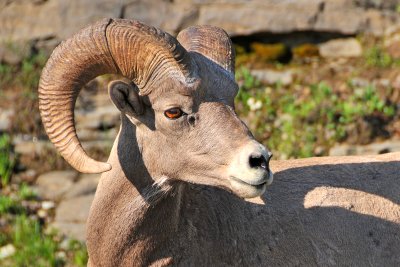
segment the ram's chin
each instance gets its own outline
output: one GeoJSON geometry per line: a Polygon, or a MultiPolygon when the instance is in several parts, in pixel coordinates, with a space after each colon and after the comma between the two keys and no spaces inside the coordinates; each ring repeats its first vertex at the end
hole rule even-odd
{"type": "Polygon", "coordinates": [[[259,184],[260,185],[252,185],[244,182],[238,179],[232,178],[230,180],[231,187],[233,192],[240,197],[245,198],[252,198],[260,196],[265,192],[267,186],[267,182],[259,184]]]}

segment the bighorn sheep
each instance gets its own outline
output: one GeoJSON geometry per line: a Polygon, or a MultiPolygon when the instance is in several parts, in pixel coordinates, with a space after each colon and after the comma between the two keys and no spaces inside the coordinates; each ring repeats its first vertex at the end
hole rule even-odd
{"type": "Polygon", "coordinates": [[[57,47],[44,68],[39,87],[40,110],[47,133],[61,154],[73,167],[82,172],[103,172],[87,223],[87,244],[89,256],[89,266],[134,266],[138,265],[225,266],[400,266],[400,166],[398,153],[366,157],[316,158],[288,161],[276,161],[272,163],[276,180],[265,195],[266,186],[272,181],[272,173],[269,169],[270,152],[256,141],[234,112],[234,98],[238,90],[234,77],[234,54],[229,37],[222,29],[209,26],[191,27],[181,32],[176,39],[168,34],[139,22],[119,19],[105,19],[84,29],[57,47]],[[109,94],[116,107],[121,111],[122,125],[107,163],[97,162],[86,155],[77,137],[74,124],[74,104],[81,87],[90,80],[104,73],[120,74],[130,81],[113,81],[109,86],[109,94]],[[250,201],[242,199],[261,196],[250,201]]]}

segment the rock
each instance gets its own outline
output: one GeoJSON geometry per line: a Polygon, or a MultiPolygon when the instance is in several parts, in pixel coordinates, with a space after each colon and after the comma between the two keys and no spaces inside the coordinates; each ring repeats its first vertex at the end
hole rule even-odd
{"type": "Polygon", "coordinates": [[[46,149],[54,149],[54,147],[50,142],[46,141],[19,141],[13,144],[15,145],[14,150],[17,154],[26,155],[39,155],[43,154],[46,149]]]}
{"type": "Polygon", "coordinates": [[[13,183],[24,183],[22,182],[30,183],[34,182],[37,176],[37,174],[36,170],[32,169],[28,169],[28,170],[18,173],[12,176],[12,179],[13,183]]]}
{"type": "Polygon", "coordinates": [[[400,33],[398,29],[397,31],[396,31],[385,36],[384,42],[384,46],[386,51],[392,58],[396,59],[400,59],[400,33]]]}
{"type": "Polygon", "coordinates": [[[16,250],[14,246],[11,244],[7,244],[9,245],[6,245],[2,247],[0,247],[0,260],[11,256],[14,254],[15,254],[16,250]]]}
{"type": "Polygon", "coordinates": [[[30,48],[29,44],[25,44],[22,42],[20,43],[16,42],[11,44],[9,43],[3,43],[0,47],[0,62],[2,62],[13,65],[16,65],[22,62],[22,60],[30,55],[30,48]]]}
{"type": "Polygon", "coordinates": [[[113,140],[103,140],[99,141],[88,141],[82,142],[82,147],[86,150],[84,151],[89,151],[93,149],[109,154],[110,151],[114,142],[113,140]]]}
{"type": "Polygon", "coordinates": [[[72,198],[80,196],[89,195],[94,195],[95,192],[100,179],[101,174],[83,174],[85,175],[81,175],[80,180],[72,186],[72,187],[65,196],[65,198],[72,198]]]}
{"type": "Polygon", "coordinates": [[[72,239],[82,241],[80,242],[85,242],[86,240],[86,227],[85,223],[70,223],[58,222],[54,222],[48,226],[51,229],[56,229],[58,233],[60,233],[72,239]]]}
{"type": "Polygon", "coordinates": [[[196,1],[181,0],[173,1],[145,0],[135,1],[127,4],[124,10],[124,17],[129,18],[136,19],[145,23],[165,30],[176,35],[180,29],[182,29],[189,25],[194,25],[198,15],[198,6],[196,1]]]}
{"type": "Polygon", "coordinates": [[[224,1],[196,1],[202,3],[199,7],[199,15],[198,24],[207,24],[216,25],[224,28],[233,35],[245,35],[262,32],[283,33],[299,31],[337,32],[344,34],[356,34],[362,32],[368,32],[378,35],[382,35],[387,28],[399,22],[399,15],[393,10],[382,10],[370,8],[366,9],[356,4],[355,1],[340,0],[330,1],[309,0],[289,1],[261,1],[263,0],[247,1],[243,0],[241,1],[230,2],[224,1]]]}
{"type": "Polygon", "coordinates": [[[81,223],[85,223],[87,219],[90,207],[92,202],[94,198],[93,194],[89,195],[81,196],[64,200],[60,203],[56,210],[55,222],[76,223],[80,222],[81,223]]]}
{"type": "Polygon", "coordinates": [[[86,0],[72,1],[50,0],[37,3],[30,1],[11,1],[1,9],[0,16],[0,22],[2,26],[0,29],[0,41],[14,41],[18,40],[25,41],[48,38],[56,36],[62,39],[69,37],[83,27],[88,24],[106,17],[119,17],[122,5],[121,1],[115,0],[98,0],[94,1],[86,0]]]}
{"type": "MultiPolygon", "coordinates": [[[[6,110],[0,109],[0,132],[6,132],[10,130],[12,121],[12,117],[14,116],[15,112],[14,110],[10,109],[4,109],[6,110]]],[[[0,56],[0,62],[1,60],[1,55],[0,56]]],[[[0,52],[1,53],[1,50],[0,52]]]]}
{"type": "Polygon", "coordinates": [[[55,220],[51,227],[57,228],[60,232],[70,237],[74,238],[78,240],[84,241],[86,236],[86,228],[85,224],[88,217],[90,207],[94,197],[94,195],[86,195],[62,201],[56,210],[55,220]]]}
{"type": "Polygon", "coordinates": [[[333,147],[329,150],[329,156],[339,156],[352,155],[356,155],[356,149],[353,145],[343,144],[341,145],[337,145],[333,147]]]}
{"type": "Polygon", "coordinates": [[[42,218],[46,218],[48,217],[48,213],[47,210],[41,209],[40,208],[37,212],[37,215],[38,217],[44,219],[42,218]]]}
{"type": "Polygon", "coordinates": [[[370,85],[370,81],[366,79],[358,77],[355,77],[350,80],[351,85],[354,87],[356,87],[361,88],[366,87],[370,85]]]}
{"type": "Polygon", "coordinates": [[[392,85],[393,88],[396,89],[395,94],[397,91],[397,93],[399,96],[399,101],[400,99],[400,75],[397,75],[391,85],[392,85]]]}
{"type": "Polygon", "coordinates": [[[54,200],[56,201],[61,199],[68,191],[72,186],[78,175],[76,171],[53,171],[40,175],[37,179],[36,183],[35,188],[39,196],[44,199],[54,200]]]}
{"type": "Polygon", "coordinates": [[[352,38],[348,38],[344,39],[335,39],[327,42],[320,45],[320,54],[322,57],[329,58],[341,58],[358,57],[362,55],[362,48],[360,44],[356,39],[352,38]]]}
{"type": "Polygon", "coordinates": [[[396,10],[398,4],[398,0],[357,0],[357,5],[366,8],[374,8],[385,9],[396,10]]]}
{"type": "Polygon", "coordinates": [[[106,129],[114,127],[119,124],[120,116],[120,111],[112,105],[106,106],[100,106],[89,112],[76,112],[76,123],[79,128],[84,129],[106,129]]]}
{"type": "Polygon", "coordinates": [[[199,6],[199,18],[197,23],[203,25],[215,25],[223,28],[232,35],[246,35],[258,32],[284,33],[295,31],[304,31],[314,27],[310,22],[311,18],[314,18],[318,13],[320,1],[311,1],[305,0],[276,2],[278,1],[259,1],[235,1],[235,3],[229,3],[221,1],[216,2],[210,1],[201,1],[203,5],[199,6]]]}
{"type": "MultiPolygon", "coordinates": [[[[58,33],[61,39],[67,38],[74,34],[78,31],[84,26],[96,21],[106,18],[117,18],[121,16],[123,5],[123,1],[117,0],[78,0],[70,1],[56,0],[58,7],[58,12],[56,12],[55,16],[59,16],[61,23],[58,33]],[[69,27],[65,27],[66,24],[69,27]]],[[[55,1],[52,0],[48,2],[55,1]]]]}
{"type": "Polygon", "coordinates": [[[396,41],[398,42],[394,42],[387,46],[386,49],[387,53],[389,54],[391,58],[398,59],[400,59],[400,41],[396,41]]]}
{"type": "Polygon", "coordinates": [[[2,26],[0,29],[0,43],[11,42],[28,42],[35,39],[41,39],[45,37],[59,35],[62,27],[62,18],[60,15],[60,8],[58,0],[51,0],[38,5],[33,3],[30,1],[8,1],[9,3],[2,7],[0,13],[0,23],[2,26]]]}
{"type": "Polygon", "coordinates": [[[55,207],[55,203],[52,201],[43,201],[41,204],[41,206],[43,210],[47,210],[51,209],[55,207]]]}
{"type": "Polygon", "coordinates": [[[51,53],[61,41],[53,36],[49,37],[47,37],[43,39],[39,39],[34,41],[33,43],[33,47],[37,50],[45,53],[44,55],[47,57],[49,57],[51,53]]]}
{"type": "Polygon", "coordinates": [[[315,147],[314,151],[314,155],[317,156],[323,156],[325,152],[326,151],[324,147],[320,146],[316,146],[318,147],[315,147]]]}
{"type": "Polygon", "coordinates": [[[82,142],[93,140],[104,140],[107,142],[112,142],[116,137],[118,133],[119,129],[117,126],[113,128],[105,130],[91,129],[84,128],[77,125],[77,134],[79,138],[82,142]]]}
{"type": "MultiPolygon", "coordinates": [[[[389,28],[394,28],[400,24],[400,16],[391,0],[390,4],[385,3],[377,4],[376,0],[366,1],[357,1],[337,0],[333,1],[313,0],[282,1],[272,0],[236,0],[232,1],[186,0],[165,1],[151,0],[124,1],[116,0],[73,0],[69,1],[55,0],[47,0],[23,1],[12,0],[0,2],[0,48],[7,43],[21,42],[39,48],[50,49],[61,40],[69,37],[83,27],[98,20],[106,17],[138,19],[146,23],[163,29],[175,35],[184,28],[190,25],[206,24],[222,27],[232,36],[239,36],[263,33],[282,33],[314,31],[319,32],[328,32],[354,35],[363,32],[381,35],[389,28]]],[[[17,57],[13,60],[14,55],[10,55],[11,61],[18,61],[17,57]]]]}
{"type": "Polygon", "coordinates": [[[378,79],[372,84],[377,85],[383,87],[389,87],[391,83],[389,79],[378,79]]]}
{"type": "Polygon", "coordinates": [[[314,24],[313,25],[314,30],[333,32],[337,32],[348,35],[352,35],[357,33],[364,32],[372,33],[376,35],[382,35],[385,31],[387,26],[391,26],[390,20],[391,15],[387,14],[383,15],[381,11],[372,9],[367,10],[353,5],[350,1],[344,0],[339,0],[335,1],[327,1],[323,4],[322,9],[318,14],[314,24]]]}
{"type": "Polygon", "coordinates": [[[293,81],[293,72],[290,70],[282,71],[278,71],[265,69],[263,70],[251,70],[251,74],[257,78],[259,80],[267,84],[274,85],[272,84],[280,83],[285,86],[290,85],[293,81]]]}
{"type": "Polygon", "coordinates": [[[358,155],[375,155],[380,154],[400,151],[400,140],[390,140],[380,143],[374,143],[367,145],[354,145],[344,144],[335,146],[331,148],[329,152],[329,156],[335,156],[358,155]]]}

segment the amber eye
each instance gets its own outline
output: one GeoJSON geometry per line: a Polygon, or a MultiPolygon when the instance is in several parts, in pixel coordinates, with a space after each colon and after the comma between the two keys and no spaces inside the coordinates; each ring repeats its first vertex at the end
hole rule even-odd
{"type": "Polygon", "coordinates": [[[170,119],[177,119],[181,117],[184,113],[180,108],[173,108],[166,110],[164,113],[165,116],[170,119]]]}

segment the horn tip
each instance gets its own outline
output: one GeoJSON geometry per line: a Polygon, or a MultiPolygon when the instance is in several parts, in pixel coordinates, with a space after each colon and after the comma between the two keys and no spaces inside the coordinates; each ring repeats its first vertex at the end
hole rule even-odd
{"type": "Polygon", "coordinates": [[[84,173],[90,173],[94,174],[97,173],[101,173],[109,171],[112,169],[112,165],[108,163],[100,162],[96,162],[95,164],[82,168],[77,168],[78,171],[84,173]]]}

